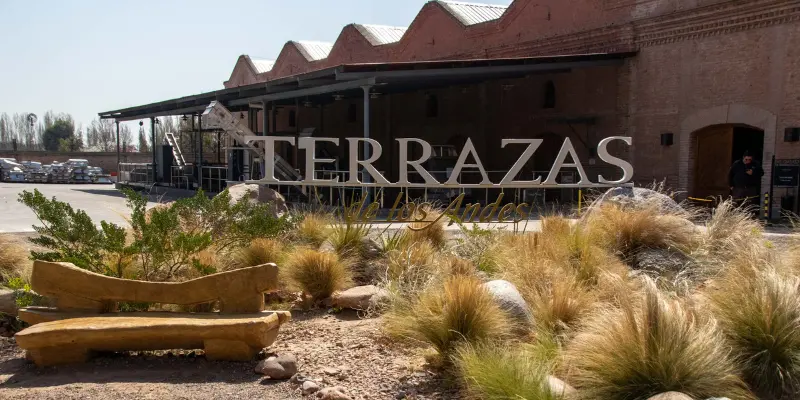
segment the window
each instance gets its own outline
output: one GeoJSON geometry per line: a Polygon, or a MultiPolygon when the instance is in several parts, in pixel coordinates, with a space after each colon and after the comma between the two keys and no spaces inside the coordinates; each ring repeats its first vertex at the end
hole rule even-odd
{"type": "Polygon", "coordinates": [[[352,103],[348,105],[347,118],[348,123],[353,123],[357,122],[357,105],[352,103]]]}
{"type": "Polygon", "coordinates": [[[434,95],[428,95],[426,99],[425,106],[425,113],[427,118],[433,118],[438,117],[438,98],[434,95]]]}
{"type": "Polygon", "coordinates": [[[294,110],[290,110],[289,112],[288,119],[288,123],[289,127],[296,127],[296,111],[294,110]]]}
{"type": "Polygon", "coordinates": [[[556,91],[555,86],[553,81],[547,81],[544,88],[544,97],[543,108],[548,109],[555,108],[556,102],[556,91]]]}

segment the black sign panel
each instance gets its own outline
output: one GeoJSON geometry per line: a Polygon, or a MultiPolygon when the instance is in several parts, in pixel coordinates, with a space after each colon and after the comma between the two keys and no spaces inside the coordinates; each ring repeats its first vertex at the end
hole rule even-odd
{"type": "Polygon", "coordinates": [[[774,185],[777,187],[798,187],[798,178],[800,175],[800,166],[794,165],[790,166],[782,165],[775,165],[773,174],[774,180],[774,185]]]}

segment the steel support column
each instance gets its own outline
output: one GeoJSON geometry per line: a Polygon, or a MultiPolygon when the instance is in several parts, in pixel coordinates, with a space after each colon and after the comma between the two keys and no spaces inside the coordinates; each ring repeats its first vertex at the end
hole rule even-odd
{"type": "Polygon", "coordinates": [[[119,165],[121,161],[120,150],[120,132],[119,121],[115,121],[116,127],[116,142],[117,162],[117,173],[119,170],[119,165]]]}
{"type": "MultiPolygon", "coordinates": [[[[370,139],[370,93],[371,85],[366,85],[362,86],[363,92],[363,134],[365,139],[370,139]]],[[[365,140],[363,144],[363,160],[367,160],[370,156],[370,147],[365,140]]],[[[368,183],[371,181],[370,176],[365,168],[362,173],[362,183],[368,183]]],[[[362,191],[362,195],[365,203],[369,201],[369,191],[365,186],[362,191]]],[[[351,157],[355,157],[357,155],[351,155],[351,157]]]]}
{"type": "Polygon", "coordinates": [[[156,134],[155,130],[156,122],[156,117],[151,117],[151,136],[152,170],[152,182],[155,184],[157,180],[156,161],[156,134]]]}
{"type": "Polygon", "coordinates": [[[199,160],[198,164],[199,188],[203,189],[202,188],[202,184],[203,172],[202,168],[203,164],[203,138],[202,119],[202,115],[198,114],[198,128],[199,150],[199,160]]]}

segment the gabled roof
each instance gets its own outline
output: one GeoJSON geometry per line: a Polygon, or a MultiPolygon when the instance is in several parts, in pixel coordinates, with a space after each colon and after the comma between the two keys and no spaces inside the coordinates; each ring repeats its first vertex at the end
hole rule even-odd
{"type": "Polygon", "coordinates": [[[250,60],[253,65],[254,69],[257,74],[262,74],[270,71],[273,67],[275,63],[273,60],[255,59],[250,58],[250,60]]]}
{"type": "Polygon", "coordinates": [[[466,26],[492,21],[500,18],[509,6],[507,6],[493,4],[471,3],[453,1],[436,0],[440,5],[462,23],[466,26]]]}
{"type": "Polygon", "coordinates": [[[376,46],[399,42],[407,29],[406,27],[399,27],[379,25],[363,24],[353,24],[356,29],[360,32],[371,45],[376,46]]]}
{"type": "Polygon", "coordinates": [[[296,47],[306,60],[311,61],[318,61],[327,58],[333,46],[333,43],[326,42],[306,41],[292,41],[291,43],[296,47]]]}

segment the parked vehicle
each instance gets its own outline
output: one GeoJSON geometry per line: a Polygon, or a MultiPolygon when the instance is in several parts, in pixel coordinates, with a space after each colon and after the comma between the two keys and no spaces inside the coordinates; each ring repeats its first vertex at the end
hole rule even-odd
{"type": "Polygon", "coordinates": [[[12,158],[2,158],[0,161],[0,180],[7,182],[25,182],[25,174],[23,168],[21,164],[15,162],[16,160],[12,158]]]}

